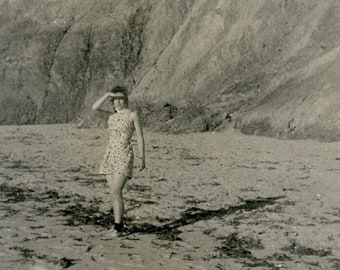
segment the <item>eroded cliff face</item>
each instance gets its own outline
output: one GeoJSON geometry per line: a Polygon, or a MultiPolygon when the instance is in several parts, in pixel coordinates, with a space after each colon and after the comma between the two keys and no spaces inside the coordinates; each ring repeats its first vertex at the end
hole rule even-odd
{"type": "Polygon", "coordinates": [[[132,105],[141,111],[145,125],[153,129],[176,132],[218,130],[231,126],[241,129],[244,133],[296,138],[317,138],[325,140],[340,140],[339,122],[340,116],[339,101],[340,89],[340,3],[336,0],[322,1],[312,0],[298,1],[198,0],[178,1],[78,0],[23,1],[9,0],[0,2],[1,73],[0,124],[51,123],[77,121],[84,118],[83,124],[88,126],[98,121],[91,114],[89,108],[96,98],[115,85],[123,84],[129,87],[132,105]]]}
{"type": "MultiPolygon", "coordinates": [[[[141,40],[141,34],[147,15],[140,16],[139,13],[144,12],[151,8],[147,2],[141,9],[131,1],[82,1],[2,1],[0,7],[2,14],[1,33],[1,60],[2,81],[1,112],[0,123],[5,124],[13,124],[68,122],[81,115],[83,111],[91,101],[117,81],[130,78],[134,68],[139,62],[142,45],[141,40]]],[[[144,1],[138,1],[141,5],[144,1]]]]}

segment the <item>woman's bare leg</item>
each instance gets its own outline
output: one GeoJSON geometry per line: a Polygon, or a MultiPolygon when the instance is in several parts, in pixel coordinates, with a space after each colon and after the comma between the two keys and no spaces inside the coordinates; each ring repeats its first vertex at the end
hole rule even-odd
{"type": "Polygon", "coordinates": [[[124,205],[123,196],[122,192],[126,182],[127,178],[125,175],[119,174],[114,174],[112,175],[108,175],[107,177],[107,181],[110,188],[110,192],[113,197],[114,222],[117,224],[121,224],[124,212],[124,205]]]}

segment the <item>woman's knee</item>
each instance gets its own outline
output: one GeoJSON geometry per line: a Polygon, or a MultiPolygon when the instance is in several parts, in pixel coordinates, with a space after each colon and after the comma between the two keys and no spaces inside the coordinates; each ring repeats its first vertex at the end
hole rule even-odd
{"type": "Polygon", "coordinates": [[[108,184],[110,188],[111,194],[117,196],[121,196],[122,194],[122,192],[126,182],[126,177],[122,175],[118,174],[117,175],[113,175],[109,177],[108,178],[108,184]]]}

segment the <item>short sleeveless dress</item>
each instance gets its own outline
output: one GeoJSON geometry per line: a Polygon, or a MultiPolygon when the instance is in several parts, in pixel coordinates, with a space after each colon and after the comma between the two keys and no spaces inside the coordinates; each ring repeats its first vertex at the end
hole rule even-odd
{"type": "Polygon", "coordinates": [[[133,161],[134,157],[133,152],[133,148],[131,142],[131,138],[133,134],[134,130],[134,122],[130,111],[123,111],[123,112],[111,114],[109,118],[108,123],[109,141],[106,149],[103,161],[100,165],[99,172],[101,174],[111,174],[116,173],[125,175],[129,178],[132,178],[133,166],[133,161]]]}

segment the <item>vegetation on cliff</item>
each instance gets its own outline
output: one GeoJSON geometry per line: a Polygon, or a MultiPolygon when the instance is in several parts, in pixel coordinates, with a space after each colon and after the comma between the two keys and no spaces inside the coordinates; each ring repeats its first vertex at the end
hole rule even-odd
{"type": "Polygon", "coordinates": [[[340,116],[339,95],[340,75],[340,3],[336,0],[275,1],[217,0],[163,1],[149,0],[134,1],[124,0],[61,0],[38,1],[5,0],[0,2],[1,73],[0,82],[0,124],[34,124],[76,122],[82,120],[82,126],[98,125],[98,117],[90,112],[90,106],[97,97],[115,85],[123,84],[129,87],[133,106],[141,111],[146,125],[154,130],[177,132],[219,130],[229,127],[237,128],[248,134],[268,135],[283,138],[314,138],[331,141],[340,140],[339,120],[340,116]]]}

